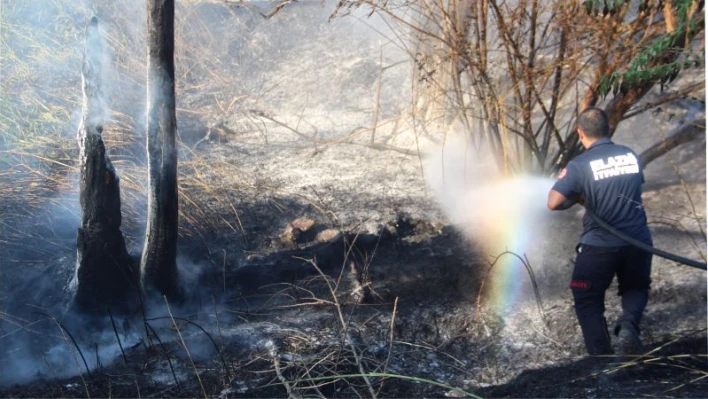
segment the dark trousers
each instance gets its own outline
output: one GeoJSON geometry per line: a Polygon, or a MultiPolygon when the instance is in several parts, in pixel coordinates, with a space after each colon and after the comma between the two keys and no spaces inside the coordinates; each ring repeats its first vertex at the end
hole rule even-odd
{"type": "Polygon", "coordinates": [[[633,246],[603,247],[580,244],[578,248],[571,284],[575,305],[575,310],[583,335],[587,351],[591,355],[613,354],[604,314],[605,310],[605,292],[616,274],[618,281],[619,289],[618,293],[621,297],[622,313],[616,325],[629,323],[639,332],[639,324],[648,299],[648,293],[651,281],[650,277],[652,254],[641,250],[633,246]]]}

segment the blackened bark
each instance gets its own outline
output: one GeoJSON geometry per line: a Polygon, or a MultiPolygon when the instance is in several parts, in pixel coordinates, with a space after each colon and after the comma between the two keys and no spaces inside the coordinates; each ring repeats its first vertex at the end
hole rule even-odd
{"type": "Polygon", "coordinates": [[[126,250],[125,241],[121,231],[121,207],[119,179],[107,155],[102,138],[103,125],[106,106],[103,94],[101,77],[104,56],[102,41],[98,29],[98,21],[94,16],[87,30],[86,43],[82,73],[83,89],[83,103],[82,122],[78,132],[80,151],[80,202],[82,210],[82,221],[77,236],[77,268],[73,283],[77,285],[73,306],[79,311],[89,313],[104,313],[108,306],[118,312],[129,312],[137,308],[138,282],[137,268],[126,250]]]}
{"type": "Polygon", "coordinates": [[[178,229],[177,149],[175,144],[176,128],[175,102],[174,59],[174,0],[148,0],[147,11],[148,80],[147,85],[148,108],[147,139],[149,178],[148,207],[148,216],[145,245],[141,261],[143,287],[149,291],[155,289],[172,300],[177,300],[181,297],[178,287],[176,256],[178,229]]]}

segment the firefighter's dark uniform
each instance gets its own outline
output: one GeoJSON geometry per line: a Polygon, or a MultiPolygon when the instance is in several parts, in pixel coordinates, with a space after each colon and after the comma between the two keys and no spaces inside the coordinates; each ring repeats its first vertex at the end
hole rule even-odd
{"type": "MultiPolygon", "coordinates": [[[[648,299],[652,254],[638,249],[600,227],[587,213],[583,219],[583,233],[580,237],[572,280],[570,284],[575,302],[575,309],[583,334],[588,353],[592,355],[608,354],[612,353],[604,315],[605,291],[617,274],[622,312],[615,331],[622,325],[629,325],[639,332],[639,324],[648,299]]],[[[608,138],[602,138],[593,143],[588,150],[570,162],[553,188],[567,198],[583,197],[588,208],[619,231],[652,246],[652,240],[647,225],[641,197],[641,186],[644,182],[643,173],[636,154],[629,148],[615,144],[608,138]]]]}

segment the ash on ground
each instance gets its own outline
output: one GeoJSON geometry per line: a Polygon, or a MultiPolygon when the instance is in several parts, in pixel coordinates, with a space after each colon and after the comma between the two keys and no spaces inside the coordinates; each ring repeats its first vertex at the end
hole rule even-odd
{"type": "MultiPolygon", "coordinates": [[[[493,262],[507,244],[491,252],[484,224],[472,231],[459,223],[489,211],[452,206],[470,213],[455,218],[427,182],[425,154],[440,141],[416,131],[407,109],[409,78],[405,53],[385,44],[373,30],[352,36],[353,22],[338,18],[328,25],[300,23],[308,18],[328,19],[327,11],[303,1],[286,12],[277,25],[268,24],[242,9],[227,13],[228,4],[206,3],[193,11],[205,19],[220,17],[210,26],[184,24],[181,29],[200,35],[209,54],[223,54],[218,69],[200,70],[203,64],[177,64],[183,81],[178,88],[180,140],[180,274],[190,296],[185,305],[167,310],[163,303],[151,304],[149,314],[93,321],[94,328],[83,330],[61,317],[68,301],[65,288],[74,271],[78,200],[67,183],[43,198],[15,196],[0,197],[0,205],[9,219],[0,222],[0,260],[2,267],[0,306],[0,396],[25,397],[101,396],[106,397],[344,397],[365,396],[396,397],[484,396],[495,397],[704,397],[708,389],[706,354],[706,273],[654,258],[652,292],[642,328],[647,354],[631,358],[612,358],[601,366],[586,358],[568,287],[575,243],[581,227],[579,210],[535,219],[518,255],[528,260],[533,275],[519,262],[507,262],[505,271],[493,262]],[[372,110],[381,53],[384,65],[392,65],[383,76],[378,129],[371,131],[372,110]],[[491,300],[501,272],[513,283],[501,309],[491,300]]],[[[646,168],[645,203],[656,247],[697,259],[705,256],[705,140],[681,147],[646,168]]],[[[663,108],[673,116],[642,114],[622,123],[616,140],[642,151],[669,132],[693,108],[676,103],[663,108]]],[[[145,198],[140,188],[141,175],[125,175],[131,154],[116,164],[132,197],[125,204],[125,231],[133,256],[140,252],[145,198]]],[[[607,292],[608,322],[618,317],[619,303],[614,287],[607,292]]],[[[44,183],[76,181],[69,174],[44,183]]]]}

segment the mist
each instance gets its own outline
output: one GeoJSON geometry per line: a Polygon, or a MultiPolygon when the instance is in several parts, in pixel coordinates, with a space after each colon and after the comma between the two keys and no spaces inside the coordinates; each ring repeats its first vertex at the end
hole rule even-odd
{"type": "Polygon", "coordinates": [[[465,137],[461,132],[452,130],[446,137],[444,142],[429,145],[424,165],[424,172],[427,183],[447,217],[464,233],[470,245],[480,249],[490,264],[499,258],[499,265],[494,268],[491,277],[495,292],[489,294],[491,301],[505,301],[497,310],[501,312],[512,309],[518,300],[532,298],[532,283],[521,261],[514,256],[503,255],[509,253],[528,259],[531,266],[540,277],[558,266],[546,257],[553,248],[548,242],[556,241],[552,227],[557,218],[546,206],[547,195],[555,180],[548,178],[528,175],[506,176],[500,171],[489,150],[475,147],[469,137],[465,137]],[[508,282],[506,275],[518,276],[508,282]]]}
{"type": "MultiPolygon", "coordinates": [[[[492,149],[475,147],[472,140],[487,133],[455,128],[439,133],[435,121],[422,121],[414,94],[422,87],[407,22],[361,8],[345,9],[346,17],[331,17],[337,1],[292,1],[272,15],[274,1],[182,0],[175,5],[175,61],[179,202],[178,275],[187,300],[177,305],[155,296],[144,300],[141,315],[78,316],[67,313],[76,263],[76,236],[80,221],[77,132],[82,115],[81,71],[87,25],[96,16],[102,39],[89,45],[104,48],[103,140],[121,183],[123,233],[130,256],[137,260],[143,247],[147,203],[145,2],[138,0],[120,1],[0,0],[0,233],[0,393],[37,380],[64,396],[105,395],[102,384],[115,388],[111,396],[199,396],[200,375],[210,379],[209,396],[257,395],[284,396],[273,367],[279,359],[285,374],[311,395],[308,377],[341,373],[383,370],[459,386],[487,386],[505,383],[523,369],[580,354],[583,347],[574,324],[567,281],[576,238],[581,227],[579,209],[551,213],[545,203],[554,180],[538,176],[505,174],[491,157],[492,149]],[[479,283],[494,261],[505,253],[528,259],[552,313],[544,320],[535,306],[530,277],[516,256],[503,256],[483,290],[479,283]],[[301,242],[285,240],[283,232],[300,218],[314,221],[318,234],[301,242]],[[351,246],[345,256],[317,257],[333,243],[351,246]],[[332,268],[316,276],[309,262],[326,258],[332,268]],[[347,292],[372,288],[372,306],[347,292]],[[342,286],[333,294],[328,284],[341,278],[342,286]],[[319,233],[330,233],[331,242],[318,242],[319,233]],[[441,361],[443,350],[460,361],[441,361]],[[98,377],[93,382],[79,383],[90,374],[98,377]]],[[[338,380],[320,397],[366,395],[364,383],[338,380]]],[[[405,392],[388,383],[383,393],[457,396],[457,391],[417,390],[418,380],[405,392]]],[[[404,6],[400,18],[416,18],[404,6]]],[[[664,201],[657,187],[654,202],[664,201]]]]}
{"type": "MultiPolygon", "coordinates": [[[[123,228],[130,254],[138,256],[142,246],[146,209],[145,109],[146,105],[145,4],[138,0],[109,3],[80,0],[69,2],[2,2],[3,38],[0,71],[2,93],[32,93],[3,99],[0,112],[5,118],[0,146],[0,173],[0,188],[13,187],[0,203],[0,257],[0,312],[0,385],[29,382],[37,378],[64,378],[111,365],[122,356],[109,320],[90,321],[101,328],[74,333],[87,362],[86,366],[59,323],[71,299],[71,280],[75,275],[76,231],[80,223],[76,134],[81,120],[82,98],[81,69],[86,45],[102,52],[101,112],[92,113],[103,122],[105,146],[121,181],[123,228]],[[92,17],[97,16],[100,36],[87,44],[84,34],[92,17]]],[[[327,138],[370,121],[371,88],[381,67],[406,60],[404,54],[391,40],[390,27],[379,17],[356,12],[351,18],[329,20],[331,10],[317,2],[300,4],[266,20],[256,10],[270,10],[270,2],[252,2],[246,7],[200,2],[178,2],[176,11],[175,56],[180,161],[189,164],[193,156],[189,146],[204,135],[205,128],[233,115],[247,115],[253,108],[289,123],[296,118],[316,127],[314,137],[327,138]],[[181,110],[213,102],[215,120],[181,110]],[[343,69],[318,69],[318,56],[333,64],[342,58],[343,69]]],[[[381,119],[400,113],[407,95],[405,68],[397,67],[382,75],[381,119]]],[[[180,255],[178,262],[183,287],[194,291],[206,265],[180,255]]],[[[120,330],[119,335],[126,348],[140,341],[139,333],[120,330]]],[[[210,355],[213,349],[198,339],[191,345],[197,357],[210,355]]],[[[165,315],[164,303],[150,303],[153,317],[165,315]]],[[[181,235],[194,234],[193,225],[183,220],[180,226],[181,235]]],[[[64,321],[70,331],[84,323],[80,320],[64,321]]],[[[177,313],[194,312],[194,306],[172,309],[177,313]]]]}
{"type": "Polygon", "coordinates": [[[510,251],[523,251],[528,249],[509,240],[500,240],[503,236],[516,235],[523,236],[540,233],[540,221],[550,215],[546,202],[547,195],[554,182],[552,179],[528,175],[506,176],[500,171],[489,150],[475,148],[470,140],[459,134],[451,134],[443,143],[430,145],[424,165],[426,180],[448,217],[466,233],[470,239],[485,242],[491,252],[504,247],[510,251]]]}

